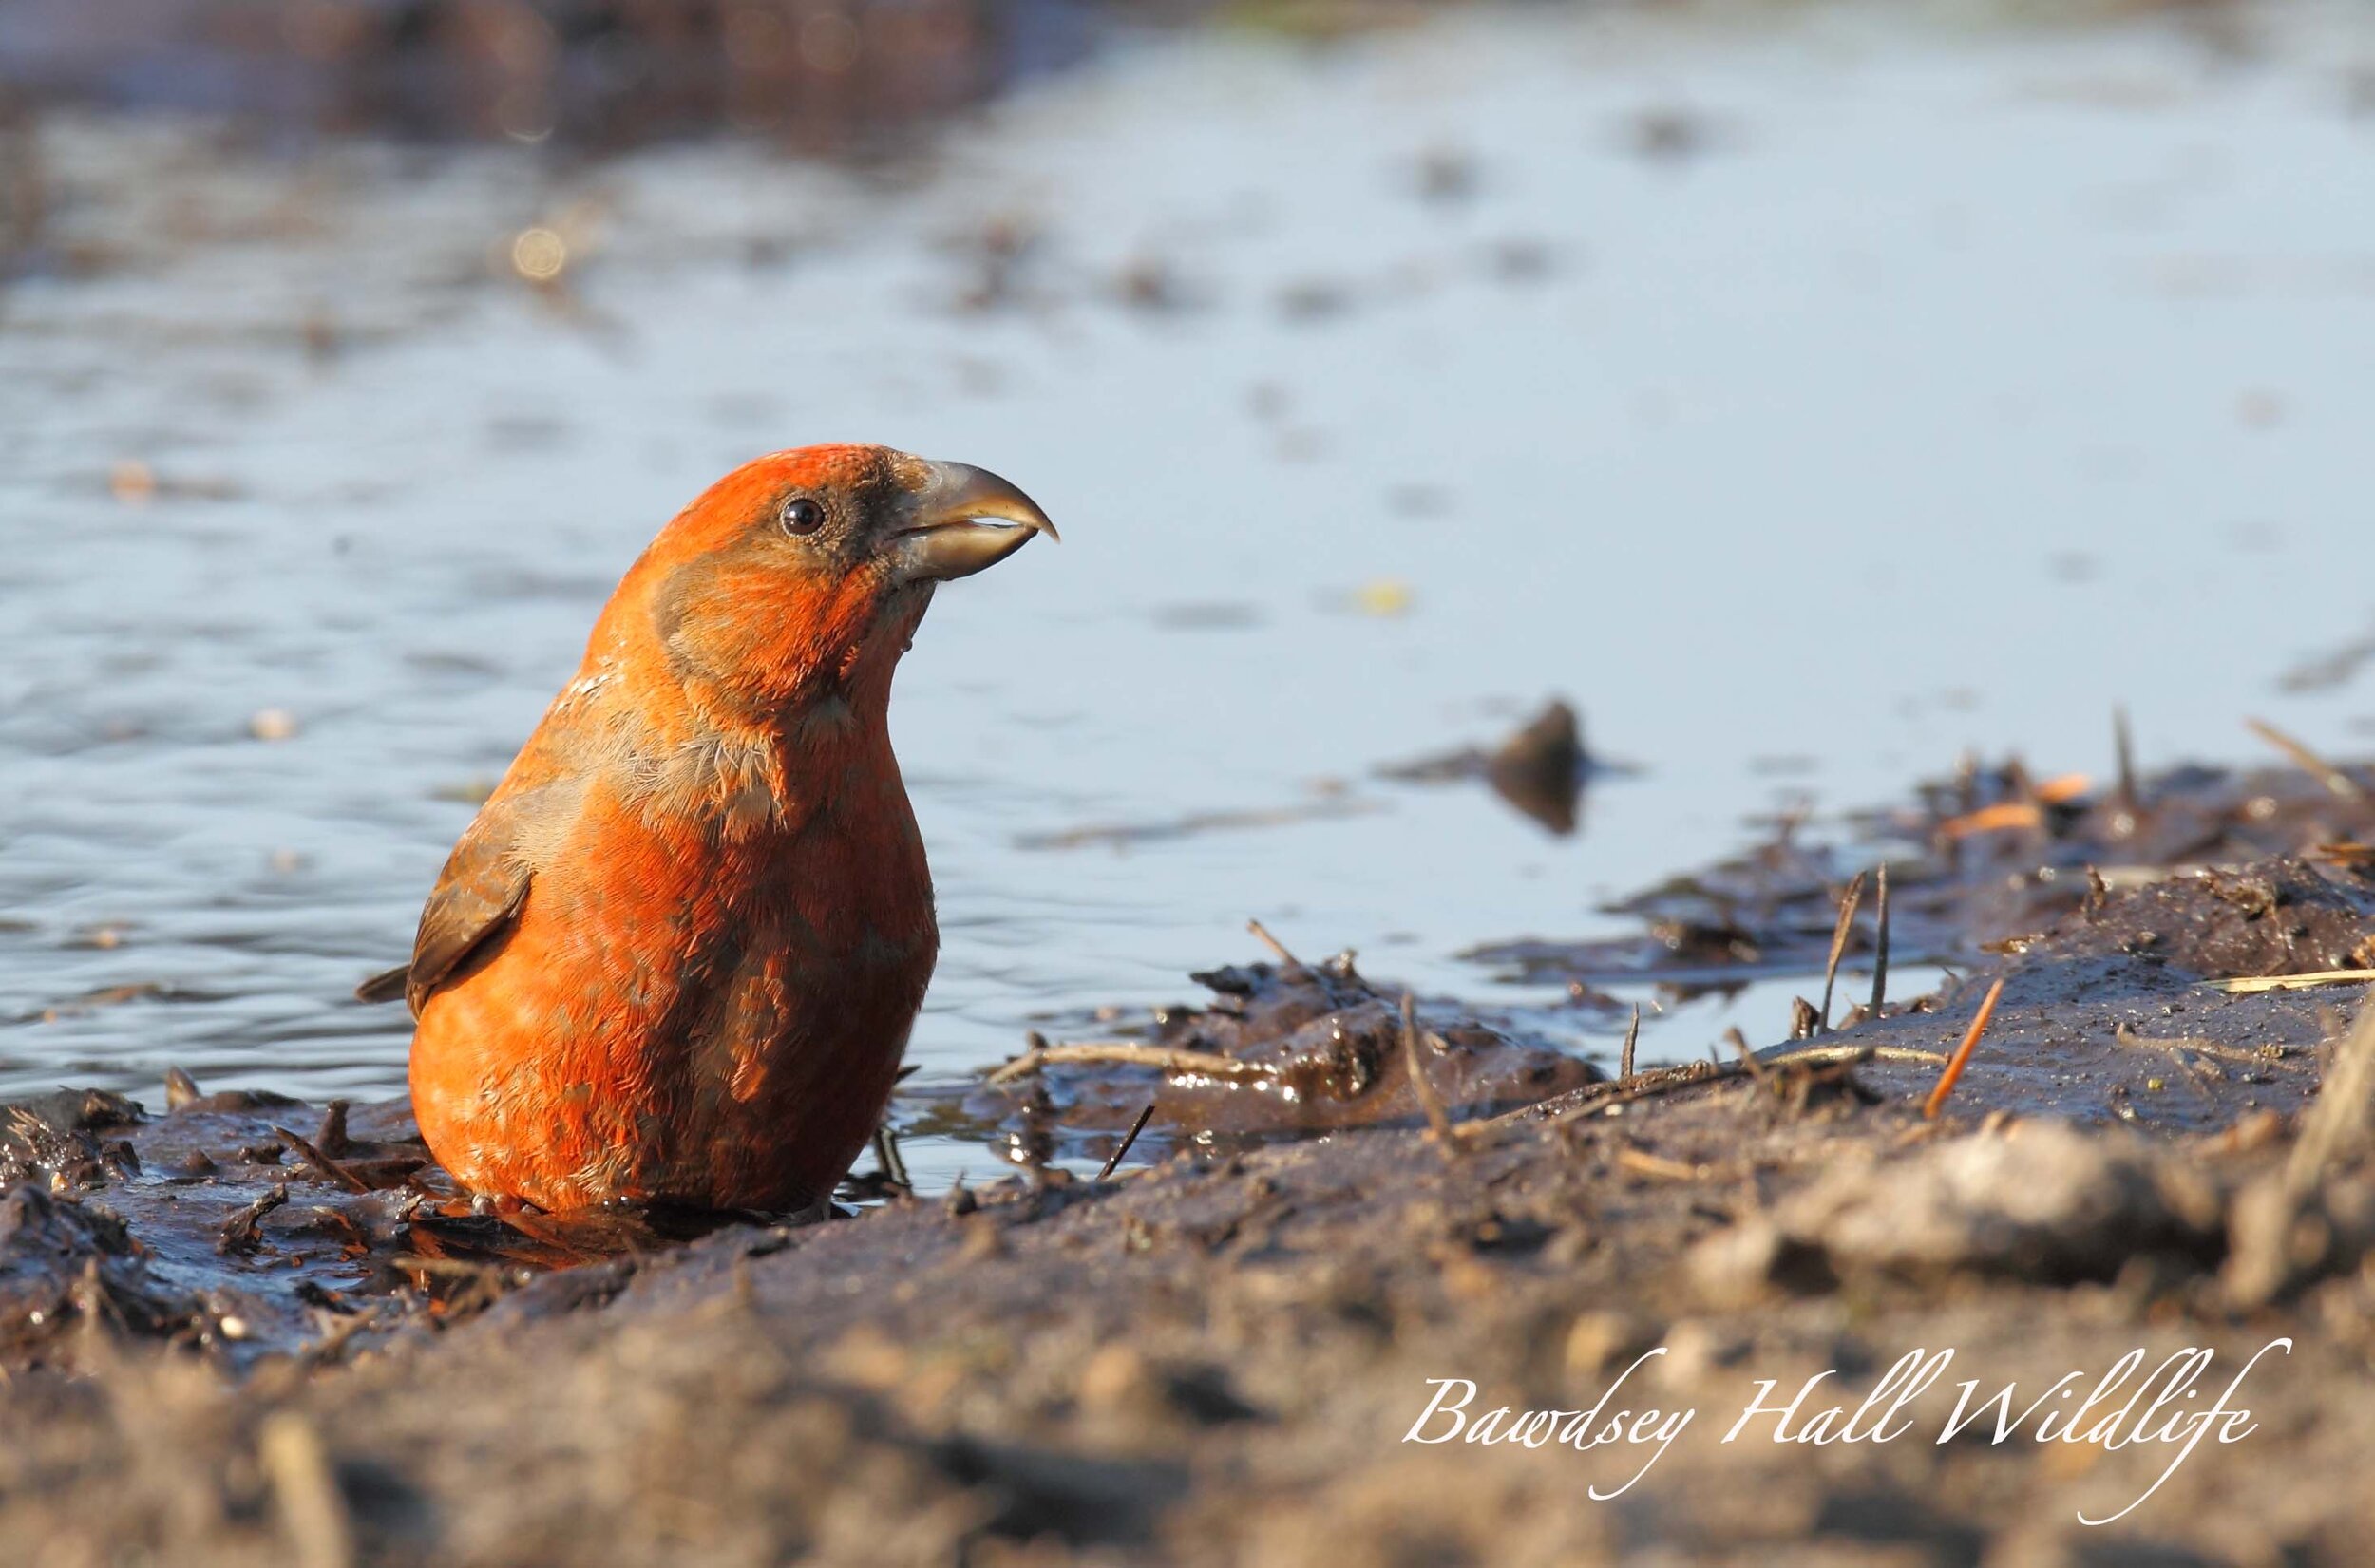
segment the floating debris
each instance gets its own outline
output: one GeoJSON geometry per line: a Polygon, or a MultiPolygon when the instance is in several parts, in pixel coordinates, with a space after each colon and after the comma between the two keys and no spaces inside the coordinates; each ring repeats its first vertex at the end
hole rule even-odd
{"type": "Polygon", "coordinates": [[[1609,769],[1593,758],[1584,745],[1580,720],[1573,707],[1563,699],[1554,699],[1498,746],[1489,751],[1470,748],[1376,768],[1377,776],[1400,782],[1435,783],[1483,779],[1509,803],[1556,835],[1573,834],[1579,822],[1579,802],[1589,779],[1609,769]]]}

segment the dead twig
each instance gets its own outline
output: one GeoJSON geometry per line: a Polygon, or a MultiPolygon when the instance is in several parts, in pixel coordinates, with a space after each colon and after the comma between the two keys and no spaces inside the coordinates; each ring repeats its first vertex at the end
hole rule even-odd
{"type": "Polygon", "coordinates": [[[1412,1081],[1413,1090],[1433,1135],[1448,1160],[1458,1153],[1454,1130],[1447,1110],[1424,1069],[1416,1017],[1415,997],[1405,991],[1400,1003],[1402,1039],[1407,1071],[1412,1081]]]}
{"type": "Polygon", "coordinates": [[[275,1125],[272,1129],[276,1136],[309,1169],[351,1192],[367,1193],[373,1190],[369,1183],[329,1157],[312,1143],[288,1129],[275,1125]]]}
{"type": "Polygon", "coordinates": [[[1738,1027],[1726,1028],[1722,1040],[1732,1047],[1749,1075],[1761,1084],[1766,1075],[1764,1064],[1760,1062],[1738,1027]]]}
{"type": "Polygon", "coordinates": [[[2329,1165],[2364,1149],[2369,1142],[2371,1101],[2375,1101],[2375,992],[2371,992],[2333,1058],[2316,1101],[2304,1119],[2301,1134],[2290,1157],[2285,1173],[2286,1186],[2297,1196],[2317,1188],[2329,1165]]]}
{"type": "Polygon", "coordinates": [[[1877,866],[1875,917],[1877,926],[1874,969],[1868,1018],[1877,1020],[1881,1015],[1885,1000],[1890,956],[1890,879],[1888,863],[1884,860],[1877,866]]]}
{"type": "Polygon", "coordinates": [[[984,1083],[997,1086],[1035,1073],[1050,1064],[1096,1063],[1149,1067],[1172,1074],[1193,1074],[1246,1080],[1262,1080],[1276,1076],[1272,1069],[1214,1053],[1182,1049],[1125,1041],[1046,1043],[1034,1034],[1031,1048],[989,1074],[984,1083]]]}
{"type": "Polygon", "coordinates": [[[870,1141],[884,1181],[908,1194],[913,1192],[912,1182],[898,1145],[897,1136],[887,1120],[878,1125],[870,1141]]]}
{"type": "Polygon", "coordinates": [[[294,1411],[281,1409],[265,1417],[257,1433],[257,1460],[269,1483],[295,1568],[350,1568],[357,1560],[352,1520],[333,1464],[313,1421],[294,1411]]]}
{"type": "Polygon", "coordinates": [[[1841,897],[1827,960],[1817,1032],[1830,1032],[1832,1026],[1832,1007],[1837,972],[1852,930],[1852,921],[1860,904],[1866,881],[1866,874],[1859,871],[1852,879],[1841,897]]]}
{"type": "Polygon", "coordinates": [[[2209,982],[2214,988],[2231,994],[2253,994],[2270,992],[2309,989],[2327,986],[2375,982],[2375,969],[2352,969],[2285,975],[2239,977],[2209,982]]]}
{"type": "Polygon", "coordinates": [[[1095,1181],[1102,1182],[1110,1178],[1129,1152],[1155,1111],[1156,1105],[1150,1101],[1135,1119],[1121,1142],[1104,1162],[1098,1172],[1095,1181]]]}
{"type": "Polygon", "coordinates": [[[1615,1162],[1622,1168],[1638,1174],[1670,1181],[1704,1181],[1714,1174],[1714,1166],[1690,1163],[1659,1155],[1627,1143],[1615,1150],[1615,1162]]]}
{"type": "Polygon", "coordinates": [[[2338,766],[2329,762],[2293,736],[2260,719],[2248,718],[2245,726],[2259,738],[2287,756],[2340,800],[2356,804],[2363,804],[2369,799],[2366,788],[2338,766]]]}
{"type": "Polygon", "coordinates": [[[1307,968],[1258,919],[1248,918],[1247,930],[1273,953],[1282,964],[1295,971],[1308,973],[1307,968]]]}
{"type": "Polygon", "coordinates": [[[1636,1051],[1642,1020],[1642,1011],[1636,1004],[1632,1011],[1631,1019],[1621,1048],[1619,1083],[1629,1081],[1634,1075],[1636,1051]]]}
{"type": "Polygon", "coordinates": [[[1948,1053],[1906,1047],[1843,1043],[1775,1051],[1762,1055],[1759,1060],[1771,1067],[1793,1064],[1816,1065],[1865,1060],[1935,1065],[1948,1062],[1948,1053]]]}
{"type": "MultiPolygon", "coordinates": [[[[1613,1081],[1588,1086],[1561,1098],[1554,1115],[1562,1124],[1613,1106],[1704,1085],[1746,1078],[1745,1067],[1697,1060],[1669,1067],[1645,1069],[1629,1081],[1613,1081]]],[[[1536,1106],[1507,1113],[1511,1118],[1540,1114],[1543,1107],[1536,1106]]]]}
{"type": "Polygon", "coordinates": [[[386,1310],[385,1304],[374,1304],[337,1320],[317,1339],[304,1346],[298,1354],[299,1363],[307,1367],[326,1366],[338,1360],[351,1341],[363,1332],[379,1325],[386,1310]]]}
{"type": "Polygon", "coordinates": [[[1947,1064],[1923,1108],[1925,1120],[1935,1120],[1961,1076],[1992,1018],[2005,983],[2000,976],[1992,985],[1981,1003],[1966,1034],[1947,1064]]]}
{"type": "Polygon", "coordinates": [[[2140,812],[2140,796],[2134,763],[2132,739],[2129,717],[2123,704],[2115,707],[2113,718],[2116,768],[2117,776],[2115,801],[2120,810],[2133,819],[2140,812]]]}

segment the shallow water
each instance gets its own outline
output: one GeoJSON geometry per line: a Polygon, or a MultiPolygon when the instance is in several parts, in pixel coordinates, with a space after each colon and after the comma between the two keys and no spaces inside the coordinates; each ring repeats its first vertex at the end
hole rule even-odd
{"type": "MultiPolygon", "coordinates": [[[[1103,1007],[1189,996],[1184,970],[1253,955],[1248,915],[1303,951],[1359,947],[1366,972],[1444,992],[1526,999],[1454,955],[1482,939],[1606,930],[1598,902],[1748,840],[1751,818],[1804,796],[1835,810],[1890,797],[1966,746],[2022,749],[2043,770],[2107,768],[2109,710],[2129,704],[2145,762],[2248,753],[2247,712],[2344,751],[2375,712],[2366,681],[2292,690],[2286,672],[2367,633],[2366,435],[2375,405],[2375,117],[2350,109],[2375,34],[2349,12],[2290,11],[2243,56],[2158,24],[2091,32],[1882,27],[1853,12],[1674,32],[1642,21],[1480,14],[1320,49],[1217,34],[1144,45],[998,104],[912,160],[860,176],[711,142],[586,165],[535,150],[431,154],[352,145],[265,158],[178,123],[50,120],[43,131],[56,231],[0,300],[0,1091],[89,1083],[155,1096],[161,1072],[319,1096],[401,1088],[403,1016],[345,1000],[356,978],[397,958],[446,847],[574,662],[607,588],[661,520],[728,465],[773,446],[853,437],[991,465],[1034,492],[1067,536],[942,595],[902,672],[893,723],[936,869],[946,947],[912,1056],[944,1084],[1103,1007]],[[1594,746],[1641,769],[1594,785],[1578,836],[1553,839],[1484,790],[1378,782],[1372,767],[1496,736],[1554,692],[1576,701],[1594,746]],[[539,225],[567,251],[558,287],[529,287],[506,262],[516,233],[539,225]]],[[[1778,1038],[1788,986],[1653,1020],[1644,1057],[1694,1055],[1728,1023],[1778,1038]]],[[[908,1152],[929,1184],[992,1162],[989,1150],[936,1134],[908,1152]]]]}

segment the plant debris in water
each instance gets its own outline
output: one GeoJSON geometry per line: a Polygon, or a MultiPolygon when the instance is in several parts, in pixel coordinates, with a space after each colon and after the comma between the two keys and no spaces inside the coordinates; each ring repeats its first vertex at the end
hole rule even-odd
{"type": "Polygon", "coordinates": [[[1565,699],[1555,699],[1493,749],[1466,748],[1376,769],[1379,778],[1423,784],[1484,780],[1505,803],[1556,835],[1571,835],[1578,825],[1581,798],[1589,780],[1610,768],[1586,749],[1578,713],[1565,699]]]}

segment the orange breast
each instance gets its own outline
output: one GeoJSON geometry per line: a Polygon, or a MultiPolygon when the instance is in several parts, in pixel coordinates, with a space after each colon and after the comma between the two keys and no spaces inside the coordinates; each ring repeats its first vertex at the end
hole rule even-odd
{"type": "Polygon", "coordinates": [[[428,999],[416,1028],[410,1068],[415,1113],[433,1152],[465,1185],[561,1210],[618,1199],[664,1200],[712,1207],[792,1208],[827,1194],[876,1127],[933,967],[938,943],[923,849],[894,768],[793,822],[731,829],[713,811],[667,816],[601,784],[590,789],[573,826],[537,873],[516,922],[493,952],[428,999]]]}

